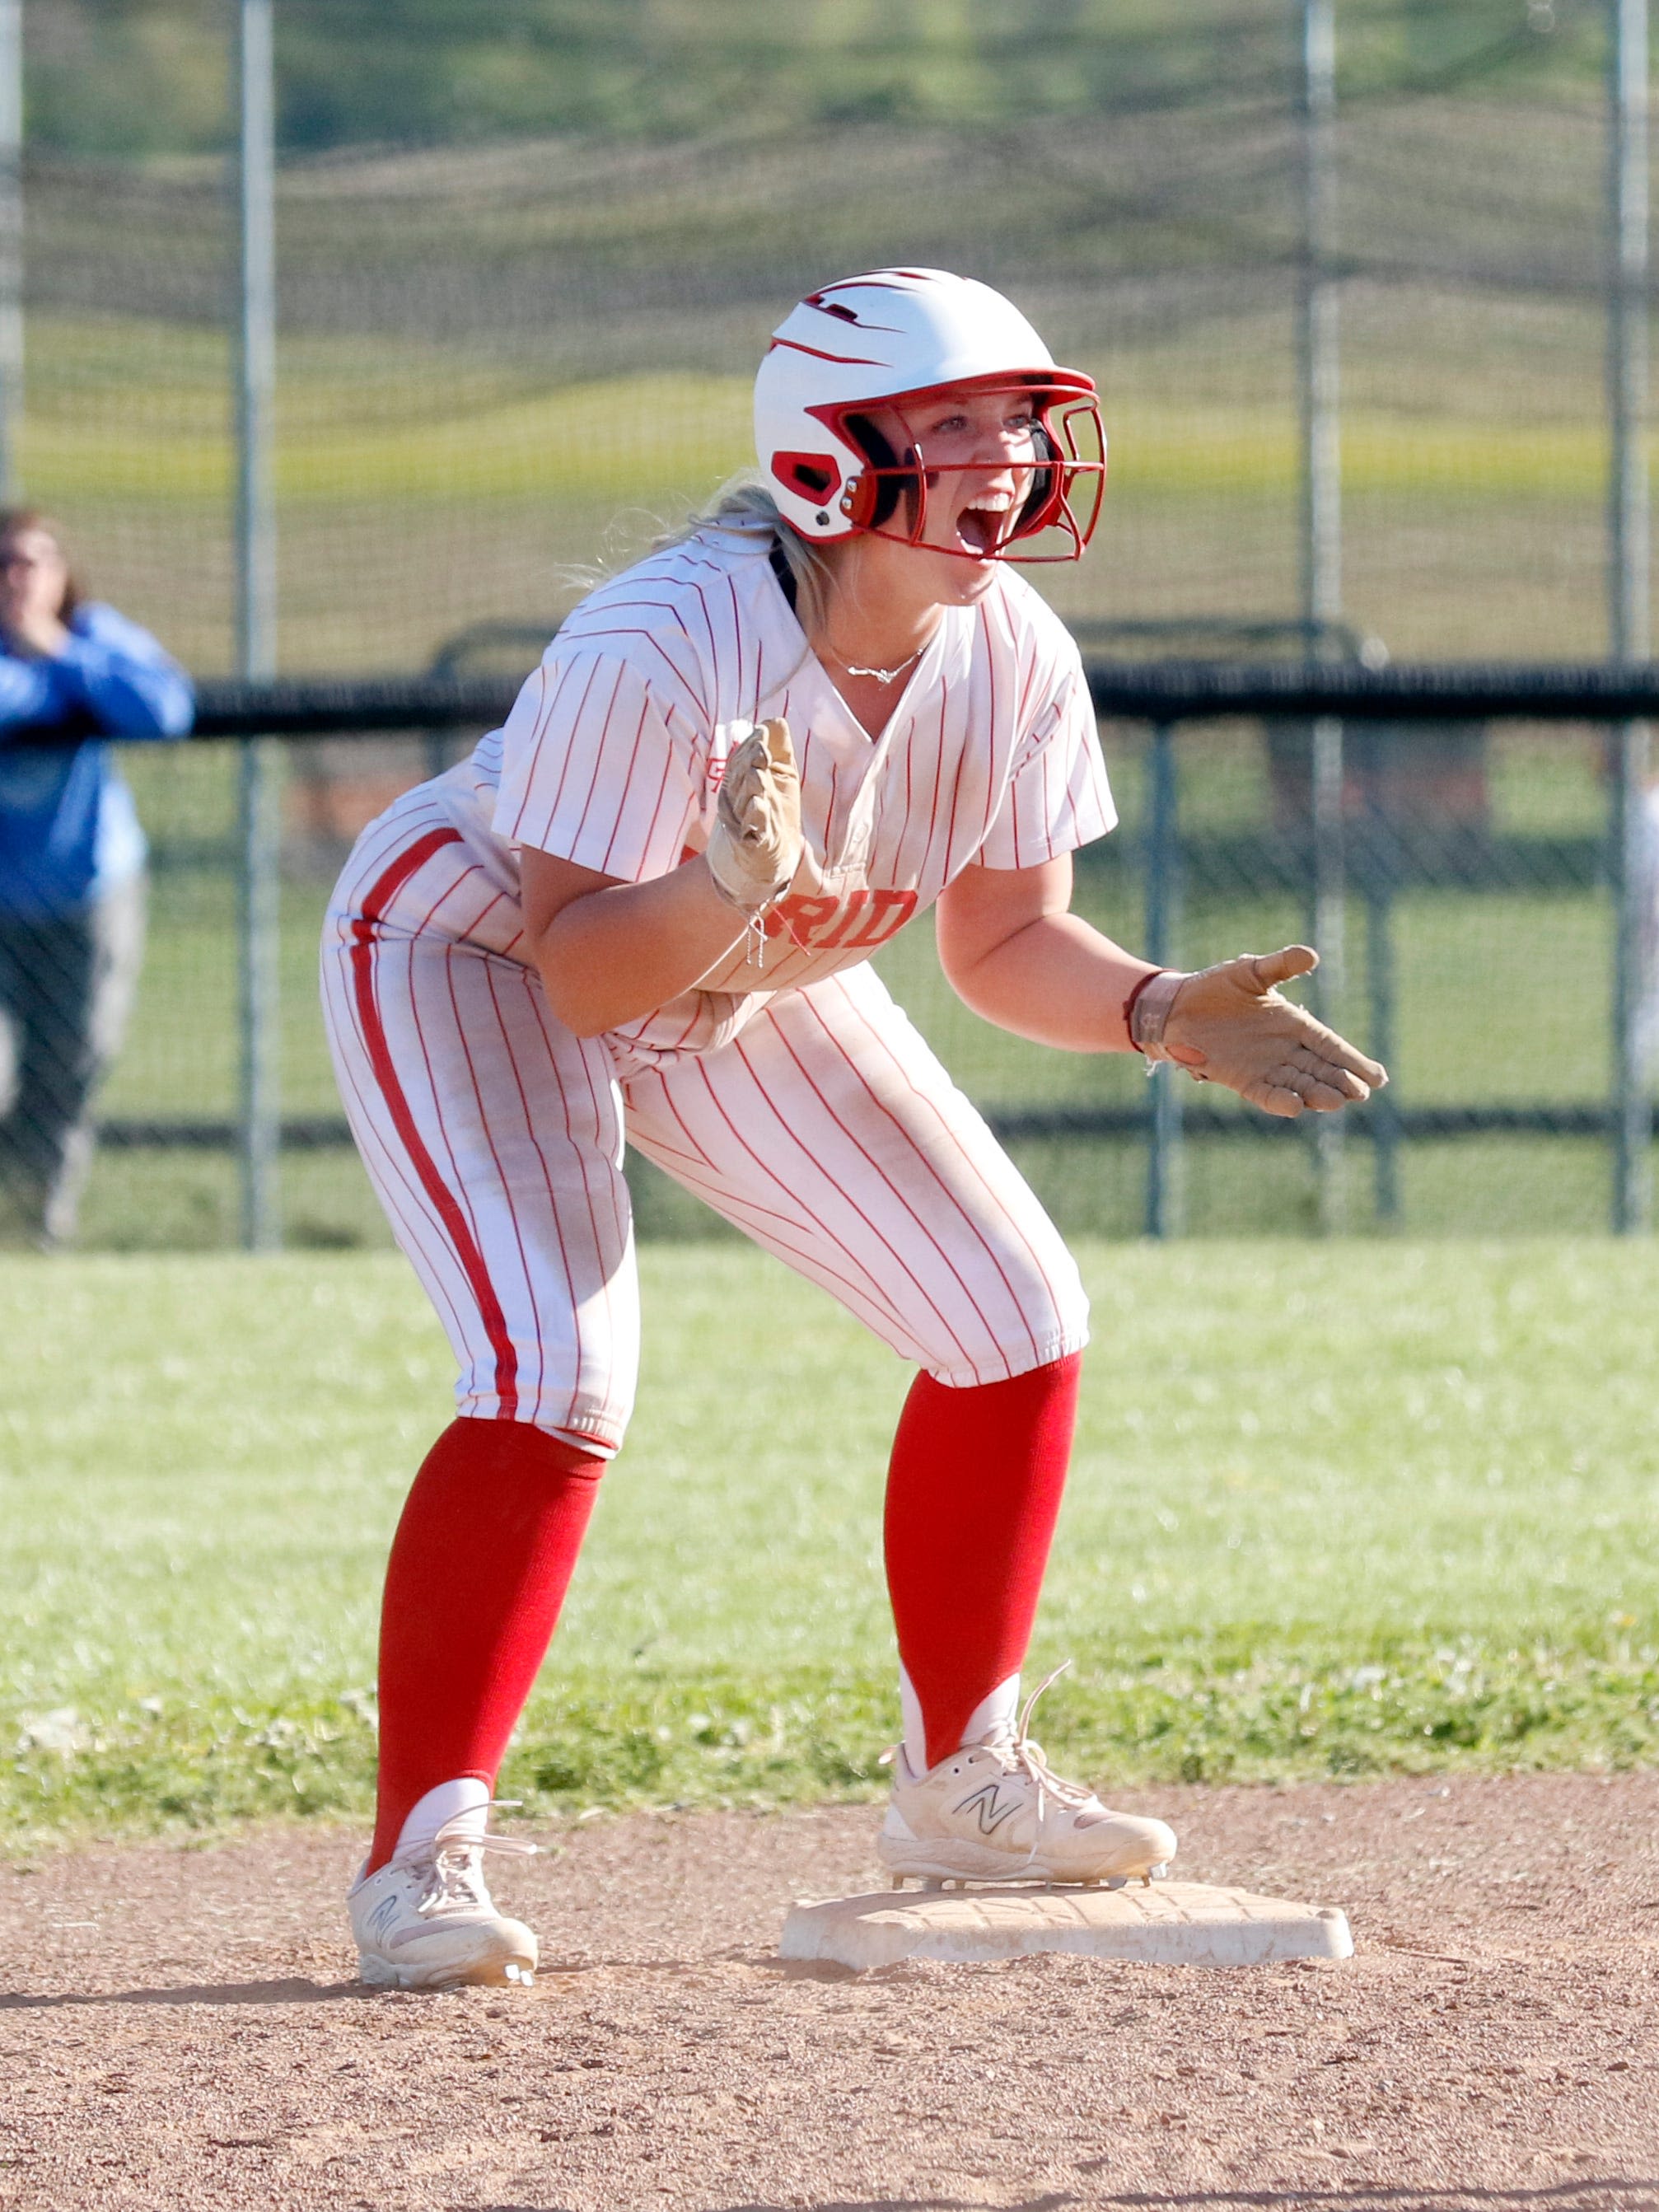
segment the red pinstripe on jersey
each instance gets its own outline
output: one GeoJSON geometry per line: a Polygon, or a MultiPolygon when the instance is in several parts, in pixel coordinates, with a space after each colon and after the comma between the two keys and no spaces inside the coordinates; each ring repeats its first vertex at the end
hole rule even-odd
{"type": "MultiPolygon", "coordinates": [[[[527,842],[625,881],[664,872],[703,844],[734,726],[786,711],[795,737],[809,840],[839,891],[911,892],[918,912],[975,858],[999,868],[1032,866],[1103,832],[1113,819],[1081,668],[1061,625],[1020,577],[1006,574],[978,608],[948,611],[876,741],[854,722],[810,649],[767,559],[764,535],[713,532],[657,555],[595,592],[570,616],[501,733],[479,746],[474,781],[453,817],[475,843],[527,842]]],[[[703,987],[741,994],[799,987],[868,955],[873,943],[844,908],[844,919],[779,936],[757,969],[747,944],[703,987]]]]}
{"type": "Polygon", "coordinates": [[[945,1383],[989,1382],[1063,1356],[1085,1340],[1084,1306],[1073,1266],[1029,1190],[866,966],[869,952],[970,863],[1030,866],[1099,833],[1113,819],[1085,690],[1070,641],[1020,578],[1000,578],[990,599],[943,622],[875,739],[855,722],[811,653],[759,544],[713,536],[673,548],[592,596],[573,616],[508,718],[462,765],[400,801],[364,836],[331,913],[326,1003],[343,1092],[374,1181],[458,1348],[460,1410],[534,1421],[604,1451],[616,1448],[629,1412],[638,1322],[621,1164],[623,1129],[642,1152],[945,1383]],[[807,829],[824,888],[785,903],[758,957],[752,935],[702,987],[604,1039],[576,1040],[557,1024],[526,958],[514,844],[529,843],[626,881],[664,872],[702,846],[731,745],[754,719],[783,711],[795,732],[807,829]]]}
{"type": "MultiPolygon", "coordinates": [[[[799,1236],[796,1218],[779,1206],[767,1205],[749,1188],[736,1192],[708,1156],[688,1124],[684,1102],[675,1091],[664,1088],[659,1102],[673,1135],[670,1139],[659,1127],[641,1148],[684,1188],[747,1230],[771,1249],[832,1291],[850,1310],[859,1311],[869,1291],[852,1273],[827,1261],[823,1251],[799,1236]]],[[[883,1314],[889,1328],[903,1323],[896,1304],[883,1314]]]]}
{"type": "MultiPolygon", "coordinates": [[[[916,1217],[904,1194],[887,1173],[871,1133],[842,1122],[801,1053],[792,1049],[788,1055],[793,1067],[825,1113],[841,1127],[848,1139],[857,1166],[867,1179],[872,1200],[878,1194],[897,1211],[916,1217]]],[[[855,1197],[850,1180],[844,1184],[830,1176],[838,1194],[878,1237],[913,1282],[919,1295],[927,1295],[903,1259],[896,1241],[875,1228],[874,1212],[855,1197]]],[[[945,1258],[949,1274],[976,1321],[986,1325],[988,1335],[992,1334],[982,1306],[967,1273],[953,1255],[945,1258]]],[[[957,1339],[958,1352],[966,1351],[957,1339]]],[[[741,1040],[734,1048],[743,1051],[741,1040]]]]}
{"type": "Polygon", "coordinates": [[[866,967],[775,999],[726,1048],[631,1077],[626,1086],[630,1141],[763,1245],[823,1285],[896,1348],[952,1383],[994,1380],[1079,1346],[1084,1339],[1075,1267],[1046,1218],[975,1112],[866,967]]]}
{"type": "MultiPolygon", "coordinates": [[[[909,1100],[938,1126],[956,1165],[963,1174],[984,1186],[979,1164],[938,1108],[936,1101],[919,1089],[908,1072],[896,1060],[885,1036],[860,1012],[855,1018],[859,1056],[874,1064],[888,1063],[909,1100]]],[[[1012,1273],[992,1238],[975,1228],[974,1240],[985,1262],[997,1278],[1035,1340],[1040,1333],[1036,1318],[1027,1308],[1012,1273]]],[[[811,1011],[823,1029],[827,1047],[842,1056],[851,1068],[855,1062],[852,1041],[831,1027],[823,1012],[814,1003],[811,1011]]],[[[950,1179],[923,1148],[922,1156],[942,1192],[950,1190],[950,1179]]],[[[1046,1288],[1058,1298],[1058,1287],[1043,1274],[1041,1256],[1027,1243],[1026,1248],[1046,1288]]],[[[898,1125],[898,1116],[890,1107],[884,1109],[889,1125],[898,1125]]]]}
{"type": "Polygon", "coordinates": [[[325,1003],[342,1087],[364,1157],[398,1235],[438,1305],[462,1366],[459,1411],[528,1419],[602,1452],[616,1449],[629,1414],[638,1324],[621,1167],[622,1115],[631,1142],[692,1192],[837,1299],[900,1353],[952,1385],[994,1381],[1060,1356],[1085,1340],[1084,1306],[1074,1268],[1051,1226],[986,1128],[866,967],[762,1004],[727,1048],[661,1059],[637,1055],[621,1040],[578,1042],[557,1027],[534,975],[444,932],[443,920],[474,914],[495,896],[468,848],[441,824],[399,838],[391,820],[370,833],[331,917],[325,957],[325,1003]],[[500,1358],[504,1340],[519,1348],[509,1372],[500,1358]]]}
{"type": "Polygon", "coordinates": [[[375,937],[388,905],[413,876],[443,847],[461,842],[458,830],[443,827],[426,832],[388,866],[368,891],[351,927],[352,963],[357,1009],[369,1057],[387,1111],[422,1188],[449,1234],[474,1295],[495,1357],[495,1379],[502,1419],[514,1419],[518,1411],[517,1354],[484,1260],[453,1193],[446,1185],[415,1123],[389,1048],[377,1005],[374,970],[375,937]]]}

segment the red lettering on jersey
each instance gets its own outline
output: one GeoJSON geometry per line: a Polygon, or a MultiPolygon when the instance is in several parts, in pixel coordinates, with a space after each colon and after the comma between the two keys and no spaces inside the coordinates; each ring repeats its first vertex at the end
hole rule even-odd
{"type": "Polygon", "coordinates": [[[895,934],[916,910],[917,895],[914,890],[857,890],[841,900],[827,895],[790,896],[763,917],[762,927],[769,939],[784,937],[801,950],[872,949],[895,934]]]}
{"type": "Polygon", "coordinates": [[[786,918],[789,934],[797,944],[816,945],[823,942],[821,932],[833,921],[838,910],[838,901],[832,896],[820,894],[815,896],[792,897],[783,902],[782,911],[786,918]]]}
{"type": "Polygon", "coordinates": [[[827,897],[791,895],[768,910],[761,916],[761,927],[767,939],[786,938],[803,948],[810,940],[811,930],[835,910],[835,900],[827,897]]]}
{"type": "Polygon", "coordinates": [[[848,933],[866,911],[876,895],[866,888],[848,894],[843,909],[830,929],[815,941],[814,949],[830,949],[846,939],[848,933]]]}
{"type": "MultiPolygon", "coordinates": [[[[768,939],[785,938],[800,950],[873,949],[894,937],[915,912],[918,894],[914,890],[859,889],[839,899],[827,894],[790,896],[763,915],[760,926],[768,939]]],[[[687,845],[681,853],[680,865],[699,856],[698,850],[687,845]]]]}
{"type": "Polygon", "coordinates": [[[862,930],[842,939],[843,949],[862,949],[879,945],[894,936],[915,911],[918,896],[915,890],[878,890],[860,895],[872,902],[874,909],[862,930]]]}

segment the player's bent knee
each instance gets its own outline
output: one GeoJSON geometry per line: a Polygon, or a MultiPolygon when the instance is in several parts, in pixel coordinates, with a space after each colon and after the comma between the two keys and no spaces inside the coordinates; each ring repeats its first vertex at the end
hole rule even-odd
{"type": "Polygon", "coordinates": [[[928,1373],[947,1387],[970,1387],[1011,1380],[1048,1366],[1083,1351],[1089,1340],[1089,1301],[1073,1269],[1069,1283],[1060,1270],[1044,1275],[1041,1297],[1030,1293],[1021,1302],[1018,1326],[999,1329],[991,1343],[975,1346],[965,1359],[961,1347],[954,1347],[950,1356],[925,1363],[928,1373]]]}
{"type": "Polygon", "coordinates": [[[1004,1334],[1000,1347],[1008,1363],[1006,1371],[1011,1376],[1030,1372],[1080,1352],[1090,1340],[1090,1303],[1073,1257],[1055,1236],[1054,1246],[1043,1257],[1041,1273],[1020,1286],[1024,1330],[1013,1335],[1004,1334]]]}
{"type": "Polygon", "coordinates": [[[512,1374],[504,1379],[498,1361],[477,1359],[464,1366],[455,1392],[457,1417],[512,1427],[556,1439],[577,1451],[607,1462],[620,1450],[633,1410],[632,1377],[607,1370],[593,1381],[580,1381],[573,1389],[566,1375],[556,1374],[537,1387],[512,1374]]]}
{"type": "Polygon", "coordinates": [[[577,1431],[562,1429],[549,1422],[463,1412],[456,1416],[447,1433],[459,1439],[468,1439],[484,1457],[499,1456],[522,1465],[544,1468],[550,1474],[602,1474],[619,1448],[619,1440],[601,1442],[577,1431]]]}
{"type": "Polygon", "coordinates": [[[481,1469],[496,1467],[519,1474],[544,1476],[550,1480],[572,1477],[595,1481],[603,1474],[614,1452],[597,1449],[590,1440],[528,1421],[459,1415],[446,1433],[481,1469]]]}
{"type": "Polygon", "coordinates": [[[556,1450],[562,1465],[568,1471],[591,1470],[596,1476],[602,1473],[620,1448],[620,1442],[601,1443],[592,1437],[538,1425],[533,1432],[556,1450]]]}

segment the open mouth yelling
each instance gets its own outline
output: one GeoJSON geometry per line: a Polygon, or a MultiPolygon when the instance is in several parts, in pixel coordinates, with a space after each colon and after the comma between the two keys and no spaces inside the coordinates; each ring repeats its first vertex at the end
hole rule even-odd
{"type": "Polygon", "coordinates": [[[988,493],[963,508],[957,520],[956,533],[960,548],[978,559],[988,560],[994,557],[1009,539],[1014,518],[1012,495],[1006,493],[988,493]]]}

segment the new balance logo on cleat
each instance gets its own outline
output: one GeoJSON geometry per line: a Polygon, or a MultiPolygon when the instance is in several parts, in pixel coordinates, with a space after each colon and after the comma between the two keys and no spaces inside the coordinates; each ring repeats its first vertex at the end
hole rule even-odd
{"type": "Polygon", "coordinates": [[[362,1982],[379,1987],[442,1989],[467,1984],[532,1986],[538,1960],[537,1939],[526,1925],[496,1910],[485,1881],[482,1864],[485,1852],[532,1854],[537,1847],[519,1839],[473,1832],[458,1821],[445,1826],[427,1844],[360,1879],[349,1895],[349,1906],[362,1982]]]}
{"type": "Polygon", "coordinates": [[[997,1827],[1020,1810],[1024,1799],[1021,1794],[1010,1794],[1004,1798],[999,1783],[992,1782],[963,1799],[956,1809],[959,1814],[965,1814],[975,1806],[978,1809],[978,1823],[981,1832],[986,1835],[993,1834],[997,1827]]]}
{"type": "Polygon", "coordinates": [[[368,1917],[368,1926],[370,1932],[376,1940],[384,1937],[404,1908],[401,1898],[395,1893],[384,1898],[368,1917]]]}
{"type": "Polygon", "coordinates": [[[1134,1876],[1149,1881],[1161,1875],[1176,1848],[1174,1832],[1161,1820],[1109,1811],[1087,1787],[1057,1776],[1028,1733],[1031,1709],[1046,1682],[1027,1701],[1016,1731],[984,1743],[967,1745],[921,1775],[913,1771],[902,1747],[896,1755],[892,1797],[878,1843],[879,1857],[895,1880],[1071,1882],[1117,1886],[1134,1876]]]}

